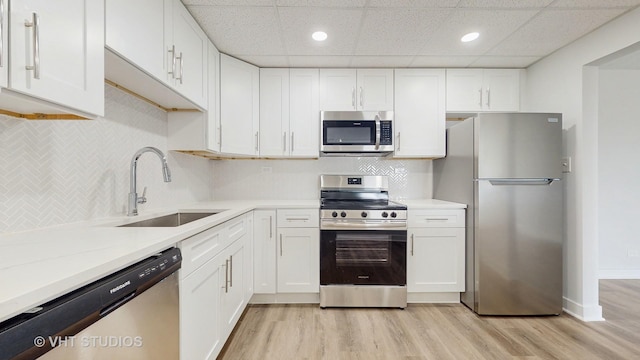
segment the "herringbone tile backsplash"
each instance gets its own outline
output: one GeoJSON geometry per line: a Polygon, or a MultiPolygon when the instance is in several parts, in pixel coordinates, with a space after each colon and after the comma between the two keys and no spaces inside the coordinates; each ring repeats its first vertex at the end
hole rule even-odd
{"type": "MultiPolygon", "coordinates": [[[[78,121],[32,121],[0,116],[0,233],[12,232],[122,214],[126,213],[127,197],[129,190],[129,170],[132,155],[143,146],[155,146],[167,154],[167,117],[165,112],[107,85],[105,91],[105,116],[94,120],[78,121]]],[[[139,193],[146,185],[148,202],[140,207],[141,212],[148,209],[210,199],[211,165],[207,160],[177,153],[169,153],[168,160],[173,179],[171,183],[163,183],[159,159],[154,154],[143,154],[138,163],[138,179],[139,193]]]]}
{"type": "Polygon", "coordinates": [[[214,181],[213,195],[215,199],[319,199],[319,174],[354,174],[387,175],[389,179],[389,194],[394,200],[432,198],[432,165],[431,160],[396,160],[389,158],[367,157],[326,157],[316,160],[269,160],[247,161],[222,160],[213,162],[214,181]]]}

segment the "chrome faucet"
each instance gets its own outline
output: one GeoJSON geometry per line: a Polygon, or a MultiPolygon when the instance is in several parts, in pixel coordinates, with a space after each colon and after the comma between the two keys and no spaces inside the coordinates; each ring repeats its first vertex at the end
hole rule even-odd
{"type": "Polygon", "coordinates": [[[143,147],[135,153],[132,159],[130,169],[130,191],[128,199],[128,209],[127,216],[134,216],[138,215],[137,204],[142,204],[146,203],[146,187],[144,188],[142,196],[138,197],[136,188],[137,178],[136,180],[137,172],[137,162],[141,155],[147,152],[153,152],[161,159],[164,182],[171,182],[171,174],[166,160],[166,156],[158,149],[154,147],[143,147]]]}

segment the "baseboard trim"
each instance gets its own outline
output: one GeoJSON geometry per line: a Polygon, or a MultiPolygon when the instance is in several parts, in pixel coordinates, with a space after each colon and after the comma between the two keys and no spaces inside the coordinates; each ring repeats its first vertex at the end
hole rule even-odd
{"type": "Polygon", "coordinates": [[[622,279],[627,280],[627,279],[631,280],[640,279],[640,269],[619,269],[621,270],[613,269],[605,269],[599,271],[599,279],[622,279]]]}
{"type": "Polygon", "coordinates": [[[319,293],[281,293],[279,294],[254,294],[249,302],[251,304],[320,304],[320,298],[319,293]]]}
{"type": "Polygon", "coordinates": [[[563,296],[563,311],[570,315],[579,319],[585,322],[602,321],[606,320],[602,316],[602,307],[599,305],[595,305],[586,307],[563,296]]]}

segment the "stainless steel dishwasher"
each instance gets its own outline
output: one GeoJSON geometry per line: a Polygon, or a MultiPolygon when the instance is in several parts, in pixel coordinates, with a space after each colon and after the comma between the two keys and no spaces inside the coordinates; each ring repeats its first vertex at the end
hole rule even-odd
{"type": "Polygon", "coordinates": [[[181,265],[180,249],[172,248],[35,308],[0,324],[0,359],[119,359],[179,359],[179,307],[177,271],[181,265]]]}

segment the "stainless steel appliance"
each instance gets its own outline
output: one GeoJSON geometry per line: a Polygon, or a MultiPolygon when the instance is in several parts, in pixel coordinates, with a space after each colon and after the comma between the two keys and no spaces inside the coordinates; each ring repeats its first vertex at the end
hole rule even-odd
{"type": "Polygon", "coordinates": [[[386,155],[394,151],[393,138],[393,111],[376,112],[372,111],[321,111],[321,152],[323,156],[347,156],[351,155],[364,156],[379,156],[386,155]]]}
{"type": "Polygon", "coordinates": [[[407,304],[406,277],[407,213],[405,205],[389,201],[387,177],[359,175],[347,176],[321,175],[320,246],[320,307],[394,307],[405,308],[407,304]]]}
{"type": "Polygon", "coordinates": [[[466,292],[461,295],[461,301],[480,315],[536,315],[559,314],[562,309],[563,193],[561,157],[562,153],[562,115],[555,113],[482,113],[447,129],[447,157],[434,161],[434,197],[468,204],[466,224],[466,292]]]}
{"type": "Polygon", "coordinates": [[[61,297],[48,302],[27,312],[0,323],[0,359],[32,359],[39,356],[44,359],[179,359],[179,319],[177,271],[181,265],[180,249],[172,248],[61,297]]]}

